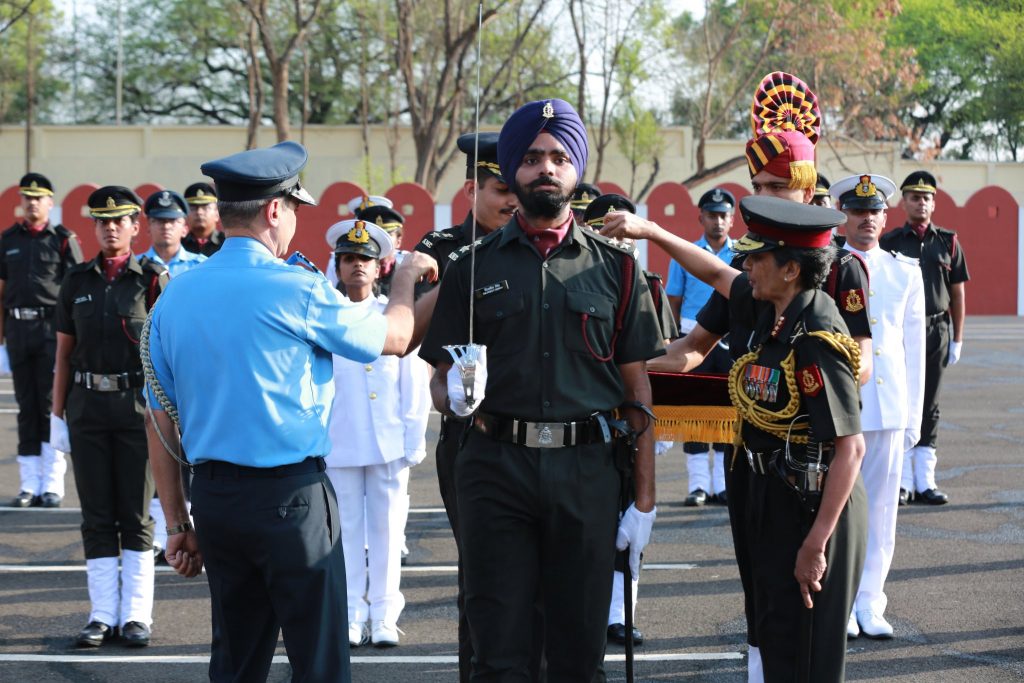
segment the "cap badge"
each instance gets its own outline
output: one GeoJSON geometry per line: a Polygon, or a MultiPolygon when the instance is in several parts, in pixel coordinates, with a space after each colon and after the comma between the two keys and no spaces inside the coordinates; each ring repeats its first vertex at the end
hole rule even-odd
{"type": "Polygon", "coordinates": [[[171,202],[169,194],[166,190],[160,194],[161,195],[157,202],[160,206],[167,207],[171,205],[171,202]]]}
{"type": "Polygon", "coordinates": [[[106,201],[106,208],[109,209],[113,209],[117,208],[117,206],[114,198],[109,196],[108,197],[106,201]]]}
{"type": "Polygon", "coordinates": [[[365,228],[364,224],[360,222],[347,233],[346,237],[350,242],[360,244],[365,244],[369,242],[370,238],[369,232],[365,228]]]}
{"type": "Polygon", "coordinates": [[[716,203],[720,203],[724,200],[724,196],[720,190],[716,189],[711,197],[712,201],[716,203]]]}
{"type": "Polygon", "coordinates": [[[594,198],[587,192],[583,192],[581,196],[581,200],[584,201],[589,202],[593,200],[594,198]]]}
{"type": "Polygon", "coordinates": [[[33,180],[30,184],[30,189],[38,189],[39,186],[38,185],[37,181],[33,180]]]}
{"type": "Polygon", "coordinates": [[[860,178],[860,182],[855,189],[856,196],[861,197],[873,197],[877,195],[877,189],[875,184],[871,180],[871,175],[862,175],[860,178]]]}
{"type": "Polygon", "coordinates": [[[200,188],[201,189],[197,189],[196,194],[195,196],[198,198],[202,198],[206,196],[204,190],[200,188]]]}
{"type": "Polygon", "coordinates": [[[547,101],[544,106],[542,110],[542,117],[548,119],[553,118],[555,114],[553,107],[550,101],[547,101]]]}

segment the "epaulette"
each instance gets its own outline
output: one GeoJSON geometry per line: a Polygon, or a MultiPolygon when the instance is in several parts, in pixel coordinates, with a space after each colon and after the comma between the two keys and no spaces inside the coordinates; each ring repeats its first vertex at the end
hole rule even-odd
{"type": "Polygon", "coordinates": [[[453,228],[440,231],[433,231],[423,236],[419,244],[432,249],[437,242],[446,241],[455,241],[458,239],[457,235],[453,234],[453,228]]]}
{"type": "Polygon", "coordinates": [[[592,239],[598,244],[602,244],[619,252],[627,254],[631,256],[636,260],[639,256],[639,251],[635,244],[631,243],[626,243],[611,239],[591,230],[582,230],[583,234],[592,239]]]}
{"type": "Polygon", "coordinates": [[[487,238],[486,236],[477,239],[474,243],[462,247],[452,252],[449,256],[450,261],[455,262],[459,260],[462,255],[469,253],[475,244],[478,248],[487,238]]]}
{"type": "Polygon", "coordinates": [[[81,272],[85,272],[94,266],[94,259],[92,260],[85,261],[72,265],[67,271],[68,275],[81,272]]]}
{"type": "Polygon", "coordinates": [[[54,225],[54,229],[57,234],[63,237],[77,240],[77,235],[69,229],[59,223],[54,225]]]}
{"type": "Polygon", "coordinates": [[[663,278],[660,273],[648,271],[644,270],[643,273],[646,279],[650,282],[656,281],[663,282],[663,278]]]}
{"type": "Polygon", "coordinates": [[[8,228],[3,231],[0,235],[5,236],[11,233],[20,227],[20,223],[15,223],[8,228]]]}

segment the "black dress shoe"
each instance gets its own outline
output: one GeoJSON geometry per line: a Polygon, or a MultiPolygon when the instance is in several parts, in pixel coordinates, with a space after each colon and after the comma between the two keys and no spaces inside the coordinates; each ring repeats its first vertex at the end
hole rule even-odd
{"type": "Polygon", "coordinates": [[[108,625],[98,621],[91,621],[86,626],[81,629],[76,639],[76,647],[99,647],[105,642],[109,641],[115,634],[115,629],[108,625]]]}
{"type": "MultiPolygon", "coordinates": [[[[624,624],[612,624],[608,626],[607,633],[608,641],[622,645],[626,645],[626,628],[624,624]]],[[[633,645],[642,645],[644,640],[643,635],[636,627],[633,627],[633,645]]]]}
{"type": "Polygon", "coordinates": [[[24,491],[20,491],[18,495],[13,498],[11,503],[11,507],[20,508],[27,508],[32,506],[36,498],[31,492],[24,491]]]}
{"type": "Polygon", "coordinates": [[[949,499],[946,494],[935,488],[931,488],[916,494],[915,500],[932,505],[943,505],[948,503],[949,499]]]}
{"type": "Polygon", "coordinates": [[[908,490],[900,487],[899,493],[899,497],[898,502],[899,506],[907,506],[910,501],[910,494],[908,490]]]}
{"type": "Polygon", "coordinates": [[[693,507],[703,506],[707,502],[708,494],[702,489],[698,488],[689,494],[684,501],[684,506],[693,507]]]}
{"type": "Polygon", "coordinates": [[[723,491],[714,495],[714,502],[720,505],[726,506],[728,504],[727,493],[726,491],[723,491]]]}
{"type": "Polygon", "coordinates": [[[45,508],[60,508],[62,501],[62,497],[56,493],[50,492],[46,492],[42,494],[40,501],[41,506],[45,508]]]}
{"type": "Polygon", "coordinates": [[[132,621],[126,623],[121,630],[121,637],[127,647],[143,647],[148,646],[150,642],[151,632],[150,628],[144,624],[136,621],[132,621]]]}

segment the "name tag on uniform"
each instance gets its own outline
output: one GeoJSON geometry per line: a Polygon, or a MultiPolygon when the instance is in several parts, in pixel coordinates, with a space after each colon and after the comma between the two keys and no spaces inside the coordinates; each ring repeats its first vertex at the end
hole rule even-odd
{"type": "Polygon", "coordinates": [[[77,304],[84,303],[92,301],[91,293],[86,295],[74,299],[73,304],[77,304]]]}
{"type": "Polygon", "coordinates": [[[508,290],[509,286],[507,280],[504,280],[499,282],[487,285],[476,290],[474,294],[476,299],[481,299],[491,295],[495,294],[504,290],[508,290]]]}
{"type": "Polygon", "coordinates": [[[6,251],[6,255],[10,256],[13,255],[20,253],[20,248],[14,248],[6,251]]]}

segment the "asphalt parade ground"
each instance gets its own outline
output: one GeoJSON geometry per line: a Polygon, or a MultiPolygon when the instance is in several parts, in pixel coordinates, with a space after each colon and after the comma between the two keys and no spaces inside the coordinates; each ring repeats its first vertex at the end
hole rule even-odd
{"type": "MultiPolygon", "coordinates": [[[[968,318],[962,361],[946,373],[942,391],[938,483],[953,501],[944,507],[911,506],[900,509],[896,553],[887,588],[889,604],[886,614],[896,630],[893,641],[850,640],[847,676],[851,681],[1020,681],[1024,674],[1024,318],[968,318]]],[[[69,467],[65,505],[57,510],[0,508],[0,681],[146,681],[150,683],[206,680],[210,638],[209,595],[205,578],[182,579],[166,567],[158,568],[152,645],[134,651],[114,643],[92,651],[75,650],[72,638],[87,620],[89,608],[77,496],[69,467]]],[[[636,681],[746,681],[742,599],[724,507],[686,508],[685,458],[679,445],[658,459],[658,517],[641,582],[637,621],[647,640],[637,651],[636,681]]],[[[439,497],[432,453],[437,421],[434,415],[428,435],[428,457],[411,475],[412,510],[407,527],[410,556],[401,581],[407,604],[399,624],[404,633],[398,648],[352,650],[355,681],[457,681],[455,546],[439,497]]],[[[0,488],[3,503],[17,491],[15,403],[10,379],[0,379],[0,488]]],[[[606,667],[610,681],[624,681],[623,648],[609,645],[606,667]]],[[[280,643],[269,681],[291,680],[284,648],[280,643]]],[[[347,633],[337,633],[338,647],[347,647],[347,633]]]]}

